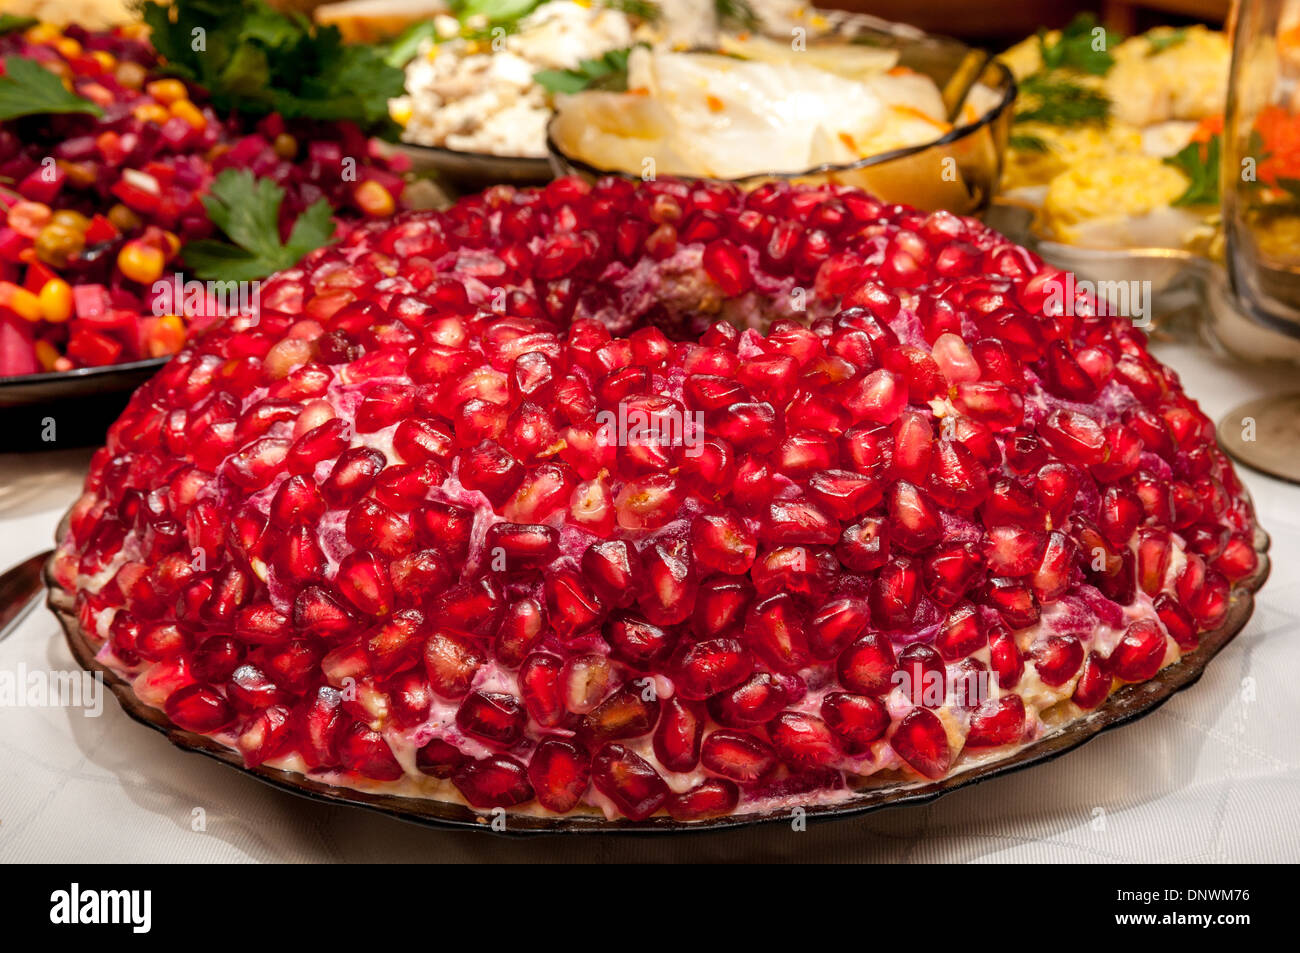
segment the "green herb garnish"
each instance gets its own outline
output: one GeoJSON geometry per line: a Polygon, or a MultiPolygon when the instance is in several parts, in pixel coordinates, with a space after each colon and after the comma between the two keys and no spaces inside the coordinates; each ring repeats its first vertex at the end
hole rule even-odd
{"type": "Polygon", "coordinates": [[[451,0],[449,7],[452,13],[463,22],[470,17],[481,16],[492,24],[513,23],[526,16],[539,6],[545,0],[451,0]]]}
{"type": "Polygon", "coordinates": [[[1105,30],[1099,35],[1094,32],[1100,28],[1094,13],[1080,13],[1060,33],[1059,38],[1049,42],[1046,31],[1040,30],[1038,36],[1041,57],[1046,70],[1064,68],[1071,69],[1091,75],[1105,75],[1115,62],[1109,50],[1123,39],[1120,35],[1105,30]]]}
{"type": "Polygon", "coordinates": [[[1015,122],[1038,122],[1050,125],[1065,126],[1090,123],[1103,124],[1110,118],[1110,99],[1099,91],[1065,78],[1049,76],[1039,72],[1020,81],[1020,90],[1030,104],[1016,113],[1015,122]]]}
{"type": "Polygon", "coordinates": [[[598,58],[581,60],[577,68],[562,70],[543,70],[534,74],[534,81],[552,93],[572,94],[589,89],[599,89],[619,92],[627,90],[628,59],[632,48],[611,50],[598,58]]]}
{"type": "Polygon", "coordinates": [[[1008,145],[1011,149],[1022,152],[1045,153],[1050,152],[1050,147],[1046,141],[1040,137],[1034,135],[1021,133],[1013,133],[1008,138],[1008,145]]]}
{"type": "Polygon", "coordinates": [[[334,231],[331,205],[323,198],[317,200],[296,219],[286,243],[280,239],[279,217],[285,191],[270,179],[256,178],[247,169],[226,169],[216,177],[203,201],[211,220],[231,242],[207,239],[188,243],[181,251],[185,264],[198,278],[236,281],[255,280],[295,265],[305,254],[332,242],[334,231]]]}
{"type": "Polygon", "coordinates": [[[0,13],[0,35],[5,35],[12,32],[29,29],[29,27],[37,25],[38,21],[36,17],[20,16],[4,13],[0,13]]]}
{"type": "Polygon", "coordinates": [[[1163,35],[1150,35],[1146,37],[1148,45],[1147,57],[1155,56],[1186,41],[1188,34],[1186,28],[1180,28],[1163,35]]]}
{"type": "Polygon", "coordinates": [[[603,5],[611,9],[620,11],[629,16],[650,22],[657,22],[661,12],[657,3],[652,0],[602,0],[603,5]]]}
{"type": "Polygon", "coordinates": [[[1177,206],[1217,204],[1221,195],[1219,186],[1221,142],[1219,135],[1214,135],[1205,143],[1191,142],[1174,156],[1164,159],[1165,163],[1181,170],[1191,180],[1187,190],[1170,204],[1177,206]]]}
{"type": "Polygon", "coordinates": [[[68,90],[60,77],[33,60],[17,56],[7,56],[4,60],[5,75],[0,78],[0,121],[24,116],[57,113],[86,113],[96,116],[103,115],[100,107],[68,90]]]}
{"type": "Polygon", "coordinates": [[[277,112],[287,118],[353,121],[365,132],[396,139],[400,131],[388,114],[388,100],[405,92],[403,71],[386,63],[380,48],[344,44],[337,28],[315,26],[303,16],[281,14],[259,0],[178,0],[167,6],[148,0],[140,12],[151,29],[151,42],[167,61],[166,70],[206,89],[216,109],[260,115],[277,112]]]}
{"type": "Polygon", "coordinates": [[[755,31],[761,29],[762,21],[747,0],[714,0],[716,16],[720,24],[727,25],[744,30],[755,31]]]}

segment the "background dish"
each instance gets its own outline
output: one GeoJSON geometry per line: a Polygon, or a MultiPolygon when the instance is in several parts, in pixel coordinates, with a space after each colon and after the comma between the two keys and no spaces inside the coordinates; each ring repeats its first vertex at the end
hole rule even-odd
{"type": "Polygon", "coordinates": [[[0,378],[0,412],[6,424],[0,439],[0,451],[50,449],[52,444],[42,439],[45,418],[52,418],[57,429],[57,447],[78,446],[101,442],[107,428],[121,413],[134,390],[151,377],[167,361],[165,357],[122,364],[0,378]]]}
{"type": "MultiPolygon", "coordinates": [[[[987,207],[996,193],[1002,170],[1017,85],[1009,69],[959,42],[857,15],[833,17],[828,32],[810,42],[838,41],[896,50],[901,65],[930,77],[940,89],[949,115],[955,115],[970,95],[980,95],[990,102],[978,121],[959,126],[933,142],[877,154],[847,165],[823,165],[799,172],[762,174],[727,180],[749,189],[768,181],[781,180],[801,184],[835,183],[863,189],[888,202],[903,202],[927,210],[944,208],[960,214],[973,214],[987,207]]],[[[577,174],[590,181],[608,174],[632,177],[630,173],[599,168],[566,154],[555,141],[552,122],[548,127],[548,149],[554,175],[577,174]]]]}

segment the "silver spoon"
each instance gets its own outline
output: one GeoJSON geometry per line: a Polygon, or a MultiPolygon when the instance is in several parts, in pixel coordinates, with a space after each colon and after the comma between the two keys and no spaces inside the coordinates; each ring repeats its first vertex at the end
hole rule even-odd
{"type": "Polygon", "coordinates": [[[31,557],[0,574],[0,642],[12,634],[31,610],[36,607],[44,591],[43,568],[53,551],[46,551],[31,557]]]}

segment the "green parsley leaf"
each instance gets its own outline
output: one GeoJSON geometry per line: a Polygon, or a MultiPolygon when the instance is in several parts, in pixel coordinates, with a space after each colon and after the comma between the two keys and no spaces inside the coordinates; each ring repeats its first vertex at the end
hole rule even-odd
{"type": "Polygon", "coordinates": [[[384,56],[385,62],[391,66],[402,68],[416,56],[421,44],[428,40],[437,38],[436,24],[430,19],[411,24],[388,44],[384,56]]]}
{"type": "Polygon", "coordinates": [[[1008,145],[1011,149],[1022,152],[1041,153],[1046,153],[1050,151],[1050,147],[1047,142],[1040,137],[1029,134],[1016,133],[1009,136],[1008,145]]]}
{"type": "Polygon", "coordinates": [[[1099,36],[1094,33],[1099,27],[1095,14],[1081,12],[1061,32],[1058,38],[1049,43],[1046,32],[1041,29],[1038,35],[1040,51],[1045,70],[1065,68],[1093,75],[1104,76],[1115,63],[1110,50],[1123,39],[1117,34],[1106,30],[1099,36]]]}
{"type": "Polygon", "coordinates": [[[1218,204],[1220,196],[1219,184],[1221,141],[1219,135],[1214,135],[1205,143],[1191,142],[1174,156],[1164,159],[1165,163],[1181,170],[1191,180],[1187,190],[1171,203],[1175,206],[1218,204]]]}
{"type": "Polygon", "coordinates": [[[385,61],[384,48],[344,44],[337,28],[315,26],[303,16],[278,13],[260,0],[177,0],[167,6],[148,0],[140,10],[151,31],[151,41],[167,63],[168,71],[206,88],[218,112],[233,111],[259,116],[277,111],[289,119],[341,120],[355,122],[363,131],[395,140],[401,132],[388,114],[388,100],[405,92],[403,70],[385,61]]]}
{"type": "Polygon", "coordinates": [[[721,24],[744,30],[755,31],[761,29],[762,21],[747,0],[714,0],[717,19],[721,24]]]}
{"type": "Polygon", "coordinates": [[[1186,28],[1181,28],[1162,35],[1150,35],[1146,37],[1148,45],[1146,57],[1152,57],[1185,42],[1188,34],[1186,28]]]}
{"type": "Polygon", "coordinates": [[[103,115],[101,109],[95,104],[67,90],[60,78],[35,61],[17,56],[9,56],[4,59],[5,75],[0,78],[0,121],[31,115],[61,113],[87,113],[97,116],[103,115]]]}
{"type": "Polygon", "coordinates": [[[285,191],[271,179],[257,179],[247,169],[227,169],[216,177],[203,201],[211,221],[230,239],[230,243],[208,239],[187,243],[181,252],[184,263],[199,278],[205,280],[255,280],[292,266],[308,253],[333,241],[332,208],[326,199],[320,199],[305,210],[294,223],[287,242],[280,241],[279,217],[285,191]]]}
{"type": "Polygon", "coordinates": [[[577,68],[562,70],[543,70],[534,74],[534,80],[550,92],[569,94],[593,88],[625,92],[630,48],[608,51],[602,57],[581,60],[577,68]]]}
{"type": "Polygon", "coordinates": [[[492,24],[517,21],[533,11],[543,0],[451,0],[449,6],[454,15],[462,21],[473,16],[482,16],[492,24]]]}
{"type": "Polygon", "coordinates": [[[0,35],[5,35],[9,33],[27,29],[39,22],[36,17],[22,16],[4,13],[0,13],[0,35]]]}
{"type": "Polygon", "coordinates": [[[1039,122],[1051,125],[1067,126],[1090,123],[1103,124],[1108,121],[1111,101],[1101,92],[1068,79],[1055,77],[1039,72],[1020,81],[1020,91],[1026,104],[1015,116],[1015,122],[1039,122]]]}
{"type": "Polygon", "coordinates": [[[651,0],[603,0],[603,5],[608,8],[622,12],[629,16],[649,22],[658,22],[661,12],[657,4],[651,0]]]}

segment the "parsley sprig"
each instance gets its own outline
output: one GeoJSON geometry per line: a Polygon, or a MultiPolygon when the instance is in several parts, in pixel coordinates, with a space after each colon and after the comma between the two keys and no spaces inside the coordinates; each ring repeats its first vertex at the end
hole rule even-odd
{"type": "Polygon", "coordinates": [[[1166,158],[1163,162],[1181,170],[1191,181],[1185,192],[1170,203],[1175,206],[1187,206],[1219,203],[1220,189],[1219,185],[1221,142],[1219,135],[1214,135],[1206,142],[1192,142],[1173,156],[1166,158]]]}
{"type": "Polygon", "coordinates": [[[247,169],[226,169],[217,176],[203,200],[210,219],[231,241],[200,240],[185,244],[182,253],[183,262],[198,278],[236,281],[255,280],[292,266],[308,253],[332,242],[334,230],[331,205],[322,197],[305,210],[294,223],[286,242],[281,242],[279,220],[285,190],[269,179],[258,179],[247,169]]]}
{"type": "Polygon", "coordinates": [[[24,116],[57,113],[86,113],[96,116],[103,115],[100,107],[68,90],[60,77],[33,60],[17,56],[9,56],[4,59],[5,76],[0,77],[0,121],[24,116]]]}
{"type": "Polygon", "coordinates": [[[628,59],[632,48],[608,51],[601,57],[581,60],[577,68],[561,70],[542,70],[534,74],[534,80],[550,92],[568,94],[594,88],[612,91],[626,91],[627,84],[628,59]]]}
{"type": "Polygon", "coordinates": [[[6,13],[0,13],[0,36],[13,32],[27,29],[35,25],[39,22],[35,17],[15,15],[6,13]]]}
{"type": "Polygon", "coordinates": [[[1044,69],[1051,70],[1063,68],[1076,70],[1091,75],[1104,76],[1115,63],[1110,50],[1123,39],[1119,34],[1103,30],[1099,35],[1096,31],[1100,28],[1094,13],[1080,13],[1060,33],[1058,37],[1049,41],[1046,31],[1040,31],[1038,35],[1040,51],[1044,69]]]}
{"type": "Polygon", "coordinates": [[[365,132],[396,139],[400,131],[388,114],[388,100],[405,92],[403,71],[386,63],[380,48],[344,43],[337,28],[316,26],[303,16],[282,14],[259,0],[175,0],[167,6],[150,0],[141,6],[141,15],[150,28],[152,43],[167,62],[167,70],[206,89],[218,110],[260,115],[276,111],[287,118],[354,121],[365,132]]]}

